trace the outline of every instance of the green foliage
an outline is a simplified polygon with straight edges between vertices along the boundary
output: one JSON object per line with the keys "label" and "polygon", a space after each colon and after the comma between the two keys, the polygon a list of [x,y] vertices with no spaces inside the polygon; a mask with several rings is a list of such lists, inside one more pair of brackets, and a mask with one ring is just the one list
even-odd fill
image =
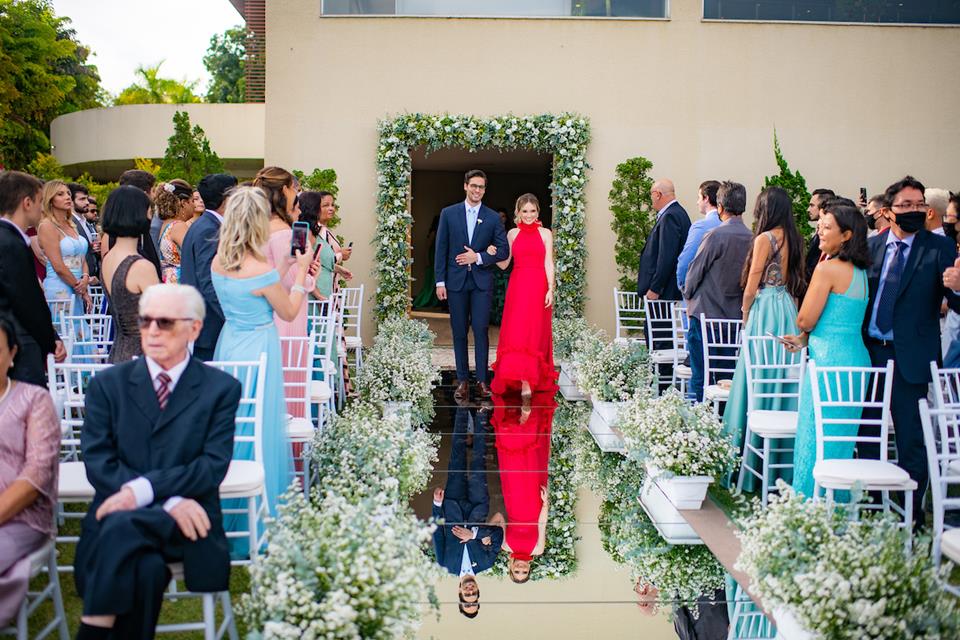
{"label": "green foliage", "polygon": [[102,209],[107,198],[111,192],[120,185],[116,182],[100,183],[94,180],[89,173],[85,172],[78,177],[74,181],[84,185],[89,191],[89,195],[94,197]]}
{"label": "green foliage", "polygon": [[50,151],[49,126],[54,118],[68,112],[101,106],[103,94],[97,68],[86,63],[90,51],[76,40],[68,18],[56,16],[48,0],[0,0],[0,168],[23,169],[34,160],[38,152]]}
{"label": "green foliage", "polygon": [[[292,172],[295,176],[304,190],[319,191],[326,191],[332,194],[336,198],[338,194],[337,175],[335,169],[326,169],[314,168],[312,173],[308,174],[295,168]],[[327,226],[332,229],[337,227],[342,220],[337,212]]]}
{"label": "green foliage", "polygon": [[141,82],[136,82],[121,91],[114,101],[115,105],[144,104],[171,104],[198,103],[202,101],[194,92],[198,81],[180,81],[159,76],[163,61],[153,66],[138,66],[135,73],[141,78]]}
{"label": "green foliage", "polygon": [[52,154],[38,152],[35,158],[30,164],[26,166],[25,171],[44,181],[60,179],[65,179],[65,174],[62,166],[59,162]]}
{"label": "green foliage", "polygon": [[134,159],[135,169],[145,171],[154,175],[158,174],[161,168],[160,165],[153,161],[152,159],[138,157]]}
{"label": "green foliage", "polygon": [[216,103],[241,103],[245,101],[245,44],[247,37],[247,30],[241,26],[236,26],[212,37],[206,54],[203,59],[204,66],[211,75],[212,79],[206,95],[207,102]]}
{"label": "green foliage", "polygon": [[764,181],[764,187],[777,186],[786,190],[791,199],[794,218],[797,227],[802,236],[808,231],[807,235],[813,234],[808,222],[809,218],[807,211],[811,196],[804,178],[799,172],[793,172],[789,167],[782,153],[776,133],[774,130],[774,151],[777,164],[780,170],[779,174],[766,177]]}
{"label": "green foliage", "polygon": [[649,174],[653,166],[652,162],[642,157],[635,157],[620,163],[616,169],[616,175],[608,196],[613,219],[610,226],[617,236],[615,247],[615,259],[620,277],[618,285],[621,289],[632,290],[636,288],[638,264],[647,238],[655,222],[650,195],[653,181]]}
{"label": "green foliage", "polygon": [[180,177],[194,186],[204,175],[223,172],[224,168],[223,162],[211,148],[203,130],[199,125],[190,126],[189,114],[178,110],[173,117],[174,132],[168,140],[168,145],[157,177],[161,180],[169,180]]}

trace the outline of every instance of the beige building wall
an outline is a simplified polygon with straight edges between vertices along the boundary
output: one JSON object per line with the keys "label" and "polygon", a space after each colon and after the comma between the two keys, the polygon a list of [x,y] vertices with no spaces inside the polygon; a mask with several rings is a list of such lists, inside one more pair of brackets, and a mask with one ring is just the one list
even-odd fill
{"label": "beige building wall", "polygon": [[654,175],[673,178],[682,204],[695,216],[696,187],[704,178],[731,178],[745,183],[752,202],[765,176],[776,172],[772,149],[774,126],[791,167],[802,171],[811,188],[825,186],[854,197],[862,185],[872,194],[910,171],[929,185],[960,188],[960,118],[960,86],[951,80],[960,70],[960,32],[956,28],[802,24],[703,22],[697,0],[674,0],[671,20],[368,18],[321,18],[317,0],[272,0],[267,5],[268,52],[265,163],[296,167],[334,167],[339,175],[342,233],[356,242],[351,268],[372,294],[373,247],[367,245],[375,226],[377,120],[406,112],[459,113],[482,115],[577,112],[589,118],[593,132],[587,158],[592,167],[587,188],[587,319],[610,331],[614,323],[610,293],[617,279],[607,196],[617,163],[640,154],[654,161]]}

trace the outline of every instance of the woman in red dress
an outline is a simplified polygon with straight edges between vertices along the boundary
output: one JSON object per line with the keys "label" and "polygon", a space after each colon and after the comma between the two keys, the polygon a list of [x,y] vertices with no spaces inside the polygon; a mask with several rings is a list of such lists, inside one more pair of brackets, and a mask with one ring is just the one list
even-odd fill
{"label": "woman in red dress", "polygon": [[539,219],[540,209],[538,199],[532,194],[524,194],[516,201],[516,214],[517,227],[507,234],[511,255],[497,266],[505,270],[513,259],[513,270],[508,284],[498,345],[496,361],[492,366],[495,374],[492,384],[493,393],[502,394],[519,389],[526,399],[534,392],[555,392],[557,375],[553,364],[552,323],[552,311],[554,292],[553,240],[550,230],[542,228]]}
{"label": "woman in red dress", "polygon": [[549,511],[548,492],[548,471],[552,422],[556,404],[551,393],[537,394],[532,403],[524,403],[522,407],[506,406],[503,397],[495,394],[492,421],[494,429],[501,485],[506,515],[503,548],[509,555],[509,576],[512,581],[519,584],[529,580],[533,559],[545,553],[546,529]]}

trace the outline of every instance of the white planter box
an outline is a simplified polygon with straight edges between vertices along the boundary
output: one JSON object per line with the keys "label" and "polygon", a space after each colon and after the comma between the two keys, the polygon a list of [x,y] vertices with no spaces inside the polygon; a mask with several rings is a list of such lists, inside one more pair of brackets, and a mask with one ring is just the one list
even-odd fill
{"label": "white planter box", "polygon": [[689,510],[700,510],[709,486],[713,482],[713,478],[709,476],[677,476],[665,477],[660,469],[652,465],[646,465],[649,474],[673,506],[678,509]]}
{"label": "white planter box", "polygon": [[777,629],[777,640],[812,640],[815,636],[805,628],[796,618],[789,607],[782,606],[771,609],[771,613],[775,621]]}
{"label": "white planter box", "polygon": [[383,416],[385,417],[400,416],[409,418],[412,411],[412,402],[408,401],[404,401],[400,402],[396,401],[383,402]]}
{"label": "white planter box", "polygon": [[573,401],[583,401],[588,399],[588,395],[578,387],[575,370],[571,364],[566,362],[561,364],[560,373],[558,383],[561,393],[566,400]]}
{"label": "white planter box", "polygon": [[625,404],[621,402],[605,402],[593,399],[593,406],[588,425],[589,430],[601,451],[623,453],[624,445],[621,433],[614,427],[618,422],[618,413],[621,406]]}
{"label": "white planter box", "polygon": [[678,511],[670,502],[657,484],[647,477],[644,482],[639,497],[641,505],[659,533],[669,544],[703,544],[701,539]]}

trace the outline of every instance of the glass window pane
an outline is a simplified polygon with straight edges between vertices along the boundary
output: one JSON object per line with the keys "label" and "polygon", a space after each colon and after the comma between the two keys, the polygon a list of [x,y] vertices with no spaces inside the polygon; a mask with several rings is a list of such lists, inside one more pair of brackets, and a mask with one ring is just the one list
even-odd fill
{"label": "glass window pane", "polygon": [[648,17],[660,18],[667,17],[667,0],[323,0],[323,14],[329,15],[466,16],[521,17]]}
{"label": "glass window pane", "polygon": [[704,0],[704,19],[736,20],[807,21],[881,23],[951,24],[960,24],[960,0]]}

